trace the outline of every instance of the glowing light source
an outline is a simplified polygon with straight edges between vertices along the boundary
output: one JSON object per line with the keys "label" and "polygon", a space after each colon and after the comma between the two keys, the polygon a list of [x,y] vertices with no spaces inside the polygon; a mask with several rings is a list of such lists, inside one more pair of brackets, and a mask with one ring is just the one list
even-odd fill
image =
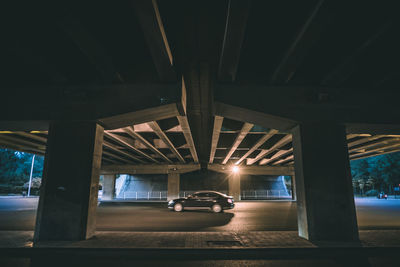
{"label": "glowing light source", "polygon": [[237,166],[233,166],[232,170],[234,173],[238,173],[239,171],[239,167]]}

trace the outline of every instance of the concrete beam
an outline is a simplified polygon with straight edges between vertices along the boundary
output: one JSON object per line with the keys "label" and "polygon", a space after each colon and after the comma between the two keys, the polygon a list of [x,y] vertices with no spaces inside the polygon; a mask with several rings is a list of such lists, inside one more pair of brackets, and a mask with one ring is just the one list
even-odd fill
{"label": "concrete beam", "polygon": [[254,124],[249,123],[245,122],[242,128],[239,133],[236,137],[235,140],[232,145],[228,152],[228,153],[222,162],[222,164],[226,164],[232,155],[239,146],[240,144],[254,125]]}
{"label": "concrete beam", "polygon": [[262,137],[250,148],[248,152],[247,152],[235,163],[236,165],[240,164],[243,160],[247,159],[249,155],[250,155],[257,149],[278,132],[277,130],[273,129],[266,134]]}
{"label": "concrete beam", "polygon": [[123,130],[127,133],[132,137],[139,141],[140,142],[146,147],[162,158],[167,162],[170,163],[174,163],[160,151],[148,141],[138,133],[134,131],[133,127],[127,127]]}
{"label": "concrete beam", "polygon": [[219,80],[228,82],[232,82],[235,80],[238,67],[239,63],[240,53],[243,41],[245,35],[245,31],[247,23],[247,20],[251,5],[251,0],[230,0],[228,3],[228,8],[227,13],[225,30],[220,61],[219,63],[218,76]]}
{"label": "concrete beam", "polygon": [[123,137],[109,132],[105,132],[105,136],[124,146],[128,147],[129,149],[142,156],[155,163],[159,163],[157,160],[152,157],[141,151],[135,147],[127,140]]}
{"label": "concrete beam", "polygon": [[242,128],[235,139],[234,142],[228,152],[226,156],[222,162],[222,164],[226,164],[232,155],[235,151],[246,136],[251,129],[253,128],[254,124],[248,123],[244,123],[243,127]]}
{"label": "concrete beam", "polygon": [[108,129],[113,129],[131,126],[131,125],[138,124],[175,117],[181,114],[178,109],[177,104],[173,103],[151,108],[126,113],[104,118],[100,118],[99,121],[101,123]]}
{"label": "concrete beam", "polygon": [[103,146],[118,153],[134,160],[140,163],[146,164],[146,161],[139,159],[139,158],[132,155],[131,154],[121,150],[117,148],[112,144],[106,141],[103,141]]}
{"label": "concrete beam", "polygon": [[176,80],[176,74],[173,68],[173,59],[164,28],[156,0],[149,1],[147,0],[134,0],[136,1],[131,1],[134,7],[135,14],[141,26],[156,69],[161,80],[167,82]]}
{"label": "concrete beam", "polygon": [[[86,86],[64,86],[42,87],[38,90],[34,88],[3,88],[9,93],[3,98],[4,103],[0,107],[0,127],[6,130],[22,130],[26,131],[35,130],[47,130],[49,121],[62,120],[97,120],[107,129],[112,129],[130,126],[135,124],[182,115],[178,108],[181,104],[181,82],[171,83],[144,82],[133,84],[121,84]],[[19,99],[20,108],[16,109],[13,106],[15,99]],[[162,104],[161,99],[168,99],[169,104]]]}
{"label": "concrete beam", "polygon": [[179,151],[177,150],[172,142],[168,137],[162,130],[156,121],[151,121],[153,122],[148,122],[148,124],[159,138],[167,145],[172,152],[177,158],[181,163],[185,163],[185,162],[184,158],[180,155]]}
{"label": "concrete beam", "polygon": [[223,121],[223,117],[219,116],[214,116],[214,122],[213,133],[211,143],[211,147],[209,163],[213,163],[217,147]]}
{"label": "concrete beam", "polygon": [[198,163],[199,161],[195,145],[193,139],[190,127],[186,116],[177,116],[177,118],[181,127],[187,144],[188,144],[194,163]]}
{"label": "concrete beam", "polygon": [[289,134],[288,134],[272,146],[271,148],[263,150],[253,159],[250,159],[250,157],[247,161],[247,165],[251,165],[265,157],[267,155],[275,151],[281,147],[291,142],[292,140],[292,136]]}
{"label": "concrete beam", "polygon": [[288,131],[296,125],[296,121],[286,119],[282,117],[275,116],[253,110],[227,104],[220,102],[214,102],[214,115],[215,115],[235,120],[243,122],[246,122],[261,126],[263,127],[276,129],[282,131]]}
{"label": "concrete beam", "polygon": [[[294,168],[291,166],[251,166],[241,165],[243,166],[239,166],[239,174],[256,175],[294,175]],[[219,164],[209,164],[208,167],[209,170],[223,173],[232,174],[232,166],[223,165]]]}
{"label": "concrete beam", "polygon": [[164,164],[162,165],[111,165],[103,166],[101,170],[101,174],[122,174],[120,173],[127,174],[157,174],[180,173],[185,173],[195,171],[200,169],[200,164]]}
{"label": "concrete beam", "polygon": [[319,0],[314,7],[310,15],[302,26],[297,35],[284,56],[271,78],[271,83],[280,83],[280,84],[289,82],[306,56],[313,47],[313,46],[323,29],[324,24],[329,20],[331,11],[326,6],[325,0]]}

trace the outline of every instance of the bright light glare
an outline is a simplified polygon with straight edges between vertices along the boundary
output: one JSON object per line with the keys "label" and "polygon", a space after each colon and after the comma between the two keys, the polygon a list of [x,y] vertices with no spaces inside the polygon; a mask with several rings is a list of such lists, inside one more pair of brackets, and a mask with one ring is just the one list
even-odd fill
{"label": "bright light glare", "polygon": [[239,167],[237,166],[233,166],[232,170],[234,173],[238,173],[239,171]]}

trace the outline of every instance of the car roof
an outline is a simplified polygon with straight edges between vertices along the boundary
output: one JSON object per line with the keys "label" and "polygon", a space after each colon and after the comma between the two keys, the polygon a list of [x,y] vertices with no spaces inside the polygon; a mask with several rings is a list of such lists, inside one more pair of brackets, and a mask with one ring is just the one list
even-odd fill
{"label": "car roof", "polygon": [[204,193],[215,193],[221,195],[226,196],[226,194],[216,191],[202,190],[204,191],[198,191],[193,193],[193,194]]}

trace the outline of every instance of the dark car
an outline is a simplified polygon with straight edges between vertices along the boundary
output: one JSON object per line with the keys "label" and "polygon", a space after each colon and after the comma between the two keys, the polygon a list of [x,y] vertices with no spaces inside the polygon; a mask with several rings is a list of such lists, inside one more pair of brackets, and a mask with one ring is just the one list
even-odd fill
{"label": "dark car", "polygon": [[186,197],[172,200],[168,201],[168,208],[178,212],[182,211],[185,209],[210,209],[215,213],[221,212],[225,209],[230,209],[234,208],[234,201],[232,196],[228,196],[222,193],[214,191],[200,191]]}
{"label": "dark car", "polygon": [[383,193],[385,192],[380,192],[377,197],[379,199],[387,199],[388,198],[387,194]]}

